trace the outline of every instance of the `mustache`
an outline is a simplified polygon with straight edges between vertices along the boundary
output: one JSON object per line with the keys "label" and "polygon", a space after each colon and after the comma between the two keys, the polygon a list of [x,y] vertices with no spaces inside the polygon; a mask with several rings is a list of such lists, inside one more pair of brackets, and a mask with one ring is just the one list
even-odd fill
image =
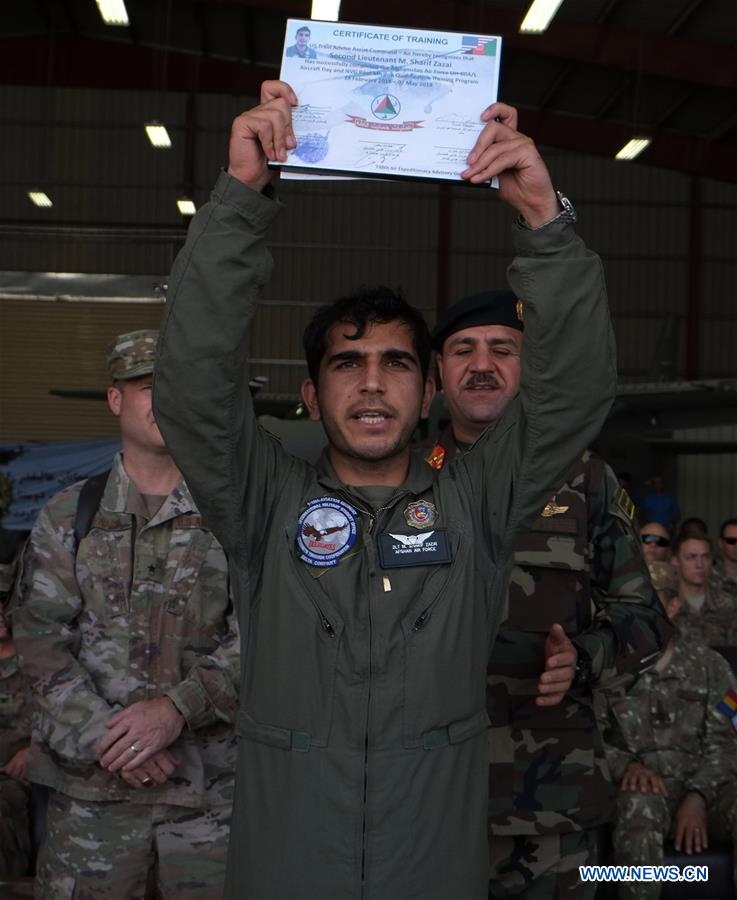
{"label": "mustache", "polygon": [[497,388],[501,388],[502,384],[498,378],[491,372],[478,372],[472,374],[467,380],[464,386],[468,388],[473,387],[480,386]]}

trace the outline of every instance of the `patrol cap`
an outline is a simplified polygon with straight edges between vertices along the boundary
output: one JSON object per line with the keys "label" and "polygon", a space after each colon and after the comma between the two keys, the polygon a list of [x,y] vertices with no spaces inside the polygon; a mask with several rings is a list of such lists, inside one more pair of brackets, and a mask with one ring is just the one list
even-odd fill
{"label": "patrol cap", "polygon": [[107,363],[112,381],[128,380],[141,377],[153,373],[157,342],[159,334],[158,330],[139,330],[120,335],[114,339],[107,349]]}
{"label": "patrol cap", "polygon": [[482,325],[500,325],[516,329],[520,331],[524,331],[522,303],[513,292],[506,290],[485,291],[462,298],[447,309],[430,332],[433,350],[441,351],[445,340],[457,331]]}
{"label": "patrol cap", "polygon": [[648,568],[653,586],[656,591],[667,590],[677,593],[679,589],[679,585],[677,573],[675,567],[669,563],[660,561],[648,562]]}

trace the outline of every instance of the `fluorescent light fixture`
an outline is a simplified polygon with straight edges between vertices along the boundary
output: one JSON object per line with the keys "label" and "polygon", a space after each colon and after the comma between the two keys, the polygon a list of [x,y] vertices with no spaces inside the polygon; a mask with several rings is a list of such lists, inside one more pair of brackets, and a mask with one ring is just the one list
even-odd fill
{"label": "fluorescent light fixture", "polygon": [[152,145],[156,148],[169,148],[172,146],[170,137],[165,126],[156,122],[151,122],[145,125],[146,133]]}
{"label": "fluorescent light fixture", "polygon": [[520,32],[525,33],[541,33],[545,31],[564,0],[534,0],[530,6],[524,19],[520,27]]}
{"label": "fluorescent light fixture", "polygon": [[196,207],[193,201],[186,198],[181,199],[177,200],[177,206],[179,211],[182,215],[189,216],[195,215]]}
{"label": "fluorescent light fixture", "polygon": [[627,144],[622,147],[614,158],[621,161],[624,160],[628,161],[634,159],[648,147],[652,142],[650,138],[644,137],[637,137],[631,139]]}
{"label": "fluorescent light fixture", "polygon": [[129,24],[129,20],[124,0],[96,0],[101,16],[104,22],[109,25],[120,26],[124,26]]}
{"label": "fluorescent light fixture", "polygon": [[311,19],[330,21],[339,21],[340,0],[312,0],[311,15]]}
{"label": "fluorescent light fixture", "polygon": [[52,201],[46,193],[42,191],[29,191],[28,194],[29,198],[36,206],[46,208],[52,207]]}

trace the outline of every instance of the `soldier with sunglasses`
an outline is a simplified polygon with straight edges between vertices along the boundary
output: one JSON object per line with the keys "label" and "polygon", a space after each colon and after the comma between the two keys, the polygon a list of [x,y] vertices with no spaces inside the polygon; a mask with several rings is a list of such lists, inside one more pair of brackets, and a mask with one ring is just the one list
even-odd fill
{"label": "soldier with sunglasses", "polygon": [[671,555],[670,545],[671,546],[670,536],[666,528],[658,522],[650,522],[640,527],[640,538],[643,546],[643,550],[645,558],[648,563],[655,562],[668,562]]}

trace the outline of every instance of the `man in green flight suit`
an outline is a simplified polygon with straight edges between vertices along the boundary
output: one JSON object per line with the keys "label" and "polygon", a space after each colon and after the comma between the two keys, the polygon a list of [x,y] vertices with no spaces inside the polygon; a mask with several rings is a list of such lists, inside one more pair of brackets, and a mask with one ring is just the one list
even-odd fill
{"label": "man in green flight suit", "polygon": [[[634,507],[610,467],[587,450],[569,471],[562,485],[543,502],[531,529],[518,538],[509,588],[509,617],[501,626],[489,665],[488,696],[490,721],[490,896],[496,898],[594,897],[596,885],[579,881],[578,866],[596,862],[598,827],[610,820],[613,793],[592,708],[592,688],[627,684],[653,663],[671,630],[650,581],[633,520]],[[483,292],[464,298],[449,308],[433,329],[432,338],[450,422],[425,458],[438,471],[465,453],[487,428],[501,418],[520,389],[520,361],[525,327],[523,303],[509,290]]]}
{"label": "man in green flight suit", "polygon": [[510,281],[525,297],[534,367],[505,419],[457,464],[438,474],[410,453],[411,434],[433,396],[428,329],[418,311],[386,290],[365,291],[318,311],[304,334],[309,374],[302,393],[311,417],[323,421],[330,445],[315,467],[288,455],[254,419],[241,348],[271,266],[263,234],[279,210],[266,161],[284,160],[295,143],[290,114],[298,98],[285,82],[266,82],[259,106],[240,115],[232,126],[228,172],[221,175],[209,203],[199,211],[172,272],[155,379],[156,418],[207,520],[224,543],[236,588],[242,643],[237,782],[226,889],[230,898],[415,898],[419,900],[480,900],[488,885],[486,661],[501,618],[513,536],[533,515],[600,426],[611,401],[616,374],[601,263],[572,232],[570,204],[559,199],[533,142],[517,131],[516,110],[496,103],[480,114],[484,125],[462,177],[474,183],[499,175],[501,197],[525,219],[515,226],[518,255],[509,270]]}

